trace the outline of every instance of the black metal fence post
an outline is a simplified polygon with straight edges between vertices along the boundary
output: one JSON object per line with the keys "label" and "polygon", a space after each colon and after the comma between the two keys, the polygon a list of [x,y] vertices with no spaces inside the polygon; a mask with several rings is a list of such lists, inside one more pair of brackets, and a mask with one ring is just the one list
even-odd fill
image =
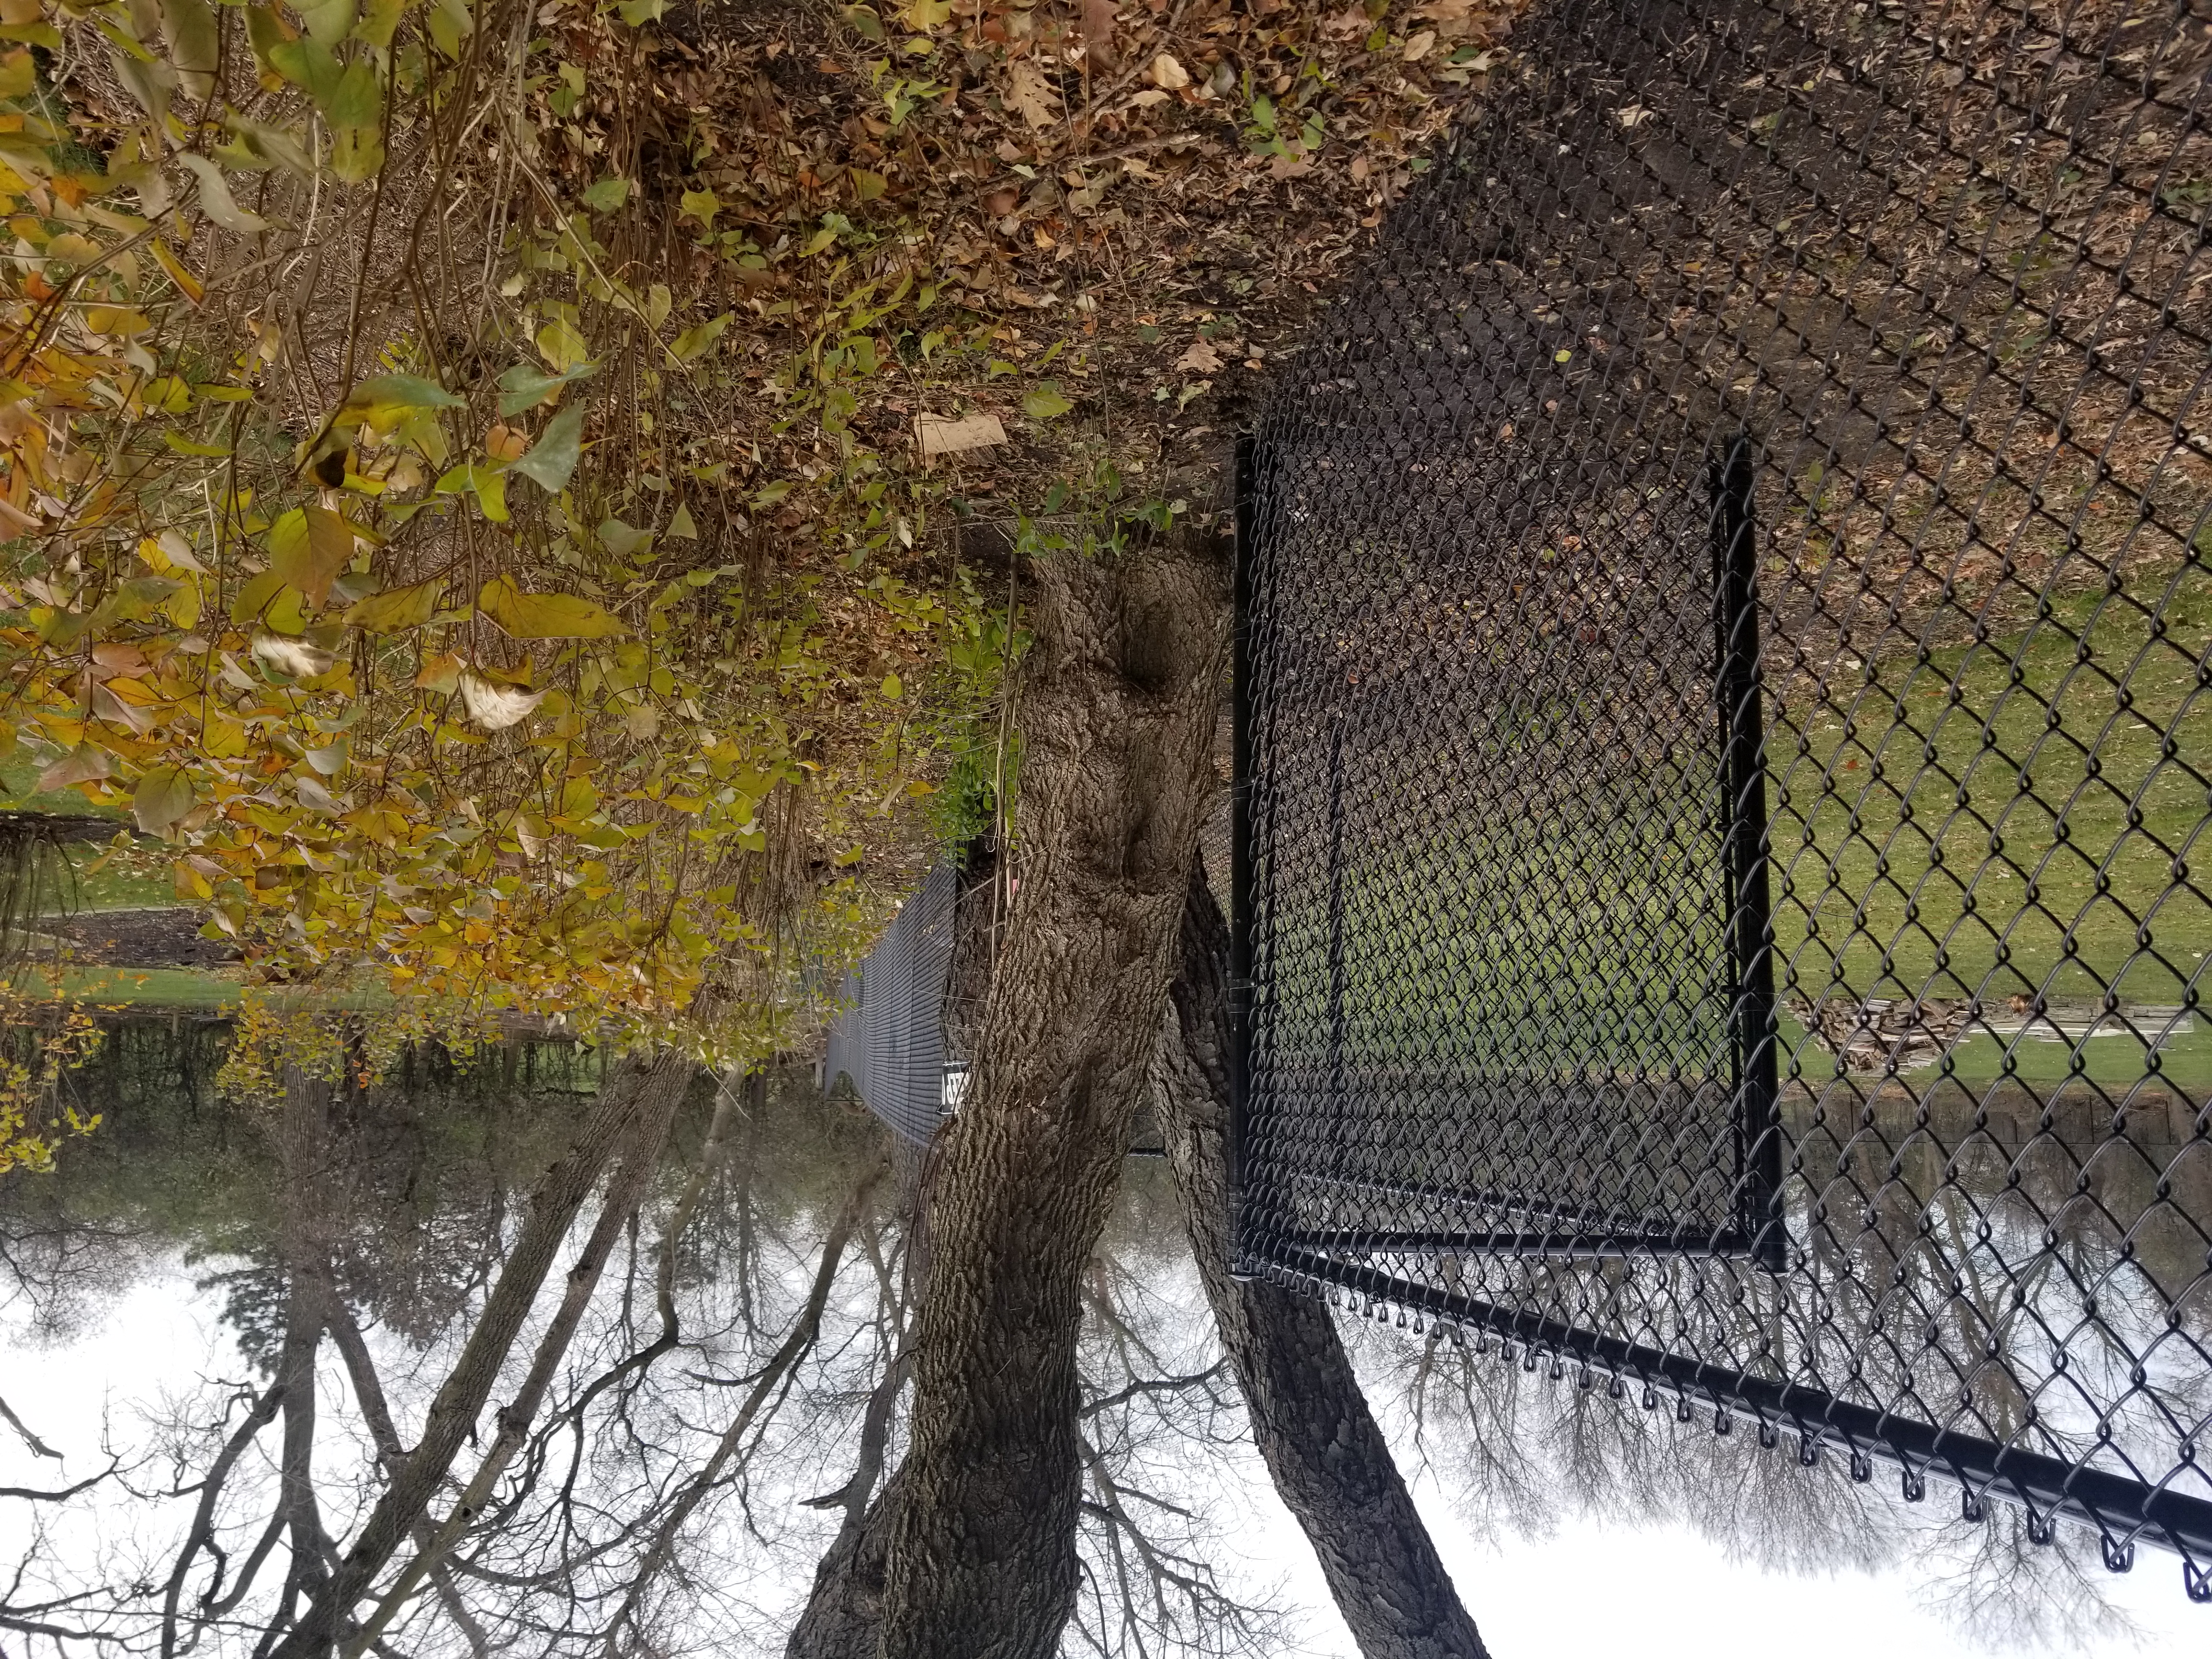
{"label": "black metal fence post", "polygon": [[1749,433],[1737,434],[1714,462],[1711,483],[1718,712],[1723,756],[1722,842],[1729,878],[1726,968],[1734,1064],[1738,1167],[1743,1173],[1739,1226],[1754,1259],[1778,1273],[1786,1266],[1787,1238],[1780,1206],[1783,1156],[1777,1118],[1778,1072],[1768,870],[1766,788],[1757,568],[1759,550],[1753,510],[1756,445]]}

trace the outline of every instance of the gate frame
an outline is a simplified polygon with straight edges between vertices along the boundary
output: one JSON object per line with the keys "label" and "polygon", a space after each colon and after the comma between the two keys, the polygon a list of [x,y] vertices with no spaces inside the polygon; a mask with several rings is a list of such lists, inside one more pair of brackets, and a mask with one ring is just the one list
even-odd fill
{"label": "gate frame", "polygon": [[[2139,1540],[2179,1554],[2190,1600],[2212,1604],[2212,1501],[1842,1399],[1827,1391],[1762,1377],[1446,1291],[1329,1255],[1325,1239],[1278,1237],[1270,1250],[1252,1249],[1243,1147],[1248,1127],[1253,1011],[1253,605],[1264,456],[1255,434],[1238,434],[1234,461],[1234,582],[1227,1177],[1232,1276],[1328,1297],[1337,1290],[1363,1298],[1369,1314],[1382,1302],[1435,1319],[1483,1352],[1495,1338],[1501,1358],[1534,1366],[1549,1354],[1555,1377],[1571,1361],[1588,1386],[1601,1373],[1616,1399],[1634,1382],[1647,1411],[1668,1394],[1684,1423],[1709,1409],[1717,1435],[1730,1434],[1738,1413],[1753,1421],[1762,1447],[1794,1436],[1800,1463],[1811,1468],[1828,1447],[1845,1455],[1853,1481],[1869,1481],[1875,1461],[1898,1469],[1905,1501],[1922,1501],[1930,1474],[1958,1487],[1963,1519],[1979,1521],[1992,1494],[2026,1510],[2032,1541],[2049,1542],[2059,1516],[2095,1528],[2107,1570],[2130,1571]],[[1739,1109],[1739,1237],[1716,1237],[1713,1248],[1680,1247],[1650,1239],[1576,1240],[1543,1253],[1586,1258],[1731,1255],[1779,1274],[1787,1269],[1765,842],[1763,740],[1757,656],[1757,540],[1750,508],[1755,445],[1744,433],[1712,462],[1718,705],[1728,793],[1723,847],[1730,865],[1729,960],[1735,1100],[1758,1103],[1759,1125]],[[1514,1249],[1525,1255],[1541,1235],[1389,1235],[1389,1250]],[[1383,1235],[1348,1234],[1352,1245]]]}

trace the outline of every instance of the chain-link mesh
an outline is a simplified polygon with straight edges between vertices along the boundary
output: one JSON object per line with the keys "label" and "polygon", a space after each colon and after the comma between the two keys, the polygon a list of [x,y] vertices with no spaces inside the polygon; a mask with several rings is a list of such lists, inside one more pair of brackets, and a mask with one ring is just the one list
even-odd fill
{"label": "chain-link mesh", "polygon": [[948,1054],[945,1006],[957,935],[956,919],[963,888],[959,864],[950,858],[936,866],[900,910],[867,957],[847,979],[844,1010],[832,1026],[824,1067],[824,1084],[833,1088],[845,1077],[865,1105],[900,1135],[915,1143],[927,1143],[956,1102],[965,1067]]}
{"label": "chain-link mesh", "polygon": [[2206,133],[2208,24],[2187,6],[1539,0],[1454,140],[1385,225],[1380,250],[1279,387],[1247,462],[1239,679],[1240,1246],[1249,1269],[1409,1310],[1640,1392],[1842,1452],[1862,1478],[1877,1455],[1959,1482],[1970,1516],[1993,1493],[2095,1524],[2116,1567],[2142,1539],[2180,1549],[2191,1595],[2211,1600],[2212,1050],[2198,1004],[2212,926],[2212,694],[2211,139]]}

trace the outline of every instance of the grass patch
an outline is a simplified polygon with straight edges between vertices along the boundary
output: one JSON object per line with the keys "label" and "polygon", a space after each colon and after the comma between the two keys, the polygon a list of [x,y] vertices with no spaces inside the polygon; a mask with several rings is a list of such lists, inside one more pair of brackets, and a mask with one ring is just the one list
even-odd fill
{"label": "grass patch", "polygon": [[238,981],[204,969],[67,968],[58,970],[35,966],[22,969],[17,983],[30,995],[107,1006],[227,1009],[237,1006],[244,988]]}
{"label": "grass patch", "polygon": [[[71,911],[173,907],[178,902],[165,854],[142,851],[119,858],[111,856],[109,848],[96,842],[70,842],[64,849],[70,872],[59,902]],[[129,827],[120,811],[93,808],[74,789],[40,793],[33,788],[40,769],[21,755],[0,764],[0,809],[76,817],[94,817],[112,819],[118,832]]]}
{"label": "grass patch", "polygon": [[[2212,577],[2193,564],[2134,580],[2130,592],[2054,595],[2033,623],[2003,638],[1836,665],[1826,681],[1769,686],[1768,800],[1777,992],[1784,999],[1978,999],[1991,1008],[2039,994],[2055,1005],[2094,1003],[2110,988],[2127,1005],[2183,1003],[2212,949],[2212,846],[2199,845],[2212,818],[2212,700],[2199,665],[2212,660]],[[1516,710],[1486,710],[1468,750],[1419,769],[1388,739],[1345,766],[1344,1014],[1357,1065],[1448,1071],[1479,1032],[1483,1068],[1704,1066],[1718,1049],[1722,1012],[1709,971],[1719,957],[1723,890],[1716,866],[1717,785],[1696,754],[1656,788],[1642,758],[1641,809],[1596,816],[1574,753],[1586,720],[1552,708],[1525,721]],[[1304,860],[1276,872],[1270,980],[1279,1030],[1294,1048],[1328,1042],[1330,942],[1327,756],[1290,757],[1279,835]],[[2093,1079],[2118,1082],[2142,1074],[2142,1046],[2109,1036],[2080,1044]],[[2075,1044],[2010,1042],[2023,1081],[2056,1083],[2069,1073]],[[2178,1036],[2162,1062],[2184,1086],[2212,1082],[2212,1037]],[[1983,1036],[1958,1049],[1960,1072],[1997,1076],[2008,1044]],[[1549,754],[1519,732],[1553,732]]]}
{"label": "grass patch", "polygon": [[[31,964],[18,970],[17,985],[30,996],[107,1006],[152,1008],[230,1009],[239,1005],[246,988],[236,969],[196,968],[63,967],[59,969]],[[293,1001],[317,1010],[370,1012],[392,1007],[398,1000],[384,987],[371,985],[339,990],[294,993]]]}
{"label": "grass patch", "polygon": [[109,849],[93,843],[75,843],[64,849],[70,868],[70,880],[62,897],[72,911],[100,911],[127,908],[176,908],[179,904],[171,878],[165,872],[143,869],[144,858],[130,862],[109,858]]}
{"label": "grass patch", "polygon": [[1848,688],[1832,688],[1801,727],[1784,699],[1769,735],[1773,912],[1784,981],[1802,995],[1845,984],[1859,994],[2089,1000],[2112,987],[2126,1002],[2177,1002],[2212,947],[2212,915],[2198,843],[2212,815],[2212,701],[2199,677],[2212,647],[2212,580],[2192,564],[2172,575],[2155,615],[2135,597],[2077,594],[2050,601],[2045,618],[2009,639],[1859,665]]}

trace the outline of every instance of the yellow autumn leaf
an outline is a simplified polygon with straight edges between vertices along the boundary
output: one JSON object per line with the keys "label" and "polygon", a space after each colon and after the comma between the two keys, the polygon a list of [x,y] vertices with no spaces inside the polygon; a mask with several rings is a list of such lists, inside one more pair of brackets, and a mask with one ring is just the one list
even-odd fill
{"label": "yellow autumn leaf", "polygon": [[94,333],[127,337],[144,332],[152,326],[150,319],[143,312],[133,307],[101,305],[87,306],[82,315],[86,326]]}
{"label": "yellow autumn leaf", "polygon": [[619,619],[597,605],[573,595],[522,592],[510,577],[500,576],[486,583],[478,594],[477,609],[514,639],[597,638],[621,635],[627,631]]}
{"label": "yellow autumn leaf", "polygon": [[325,601],[332,581],[354,556],[353,526],[341,515],[319,506],[289,511],[278,519],[270,532],[270,570],[286,585],[297,590],[317,607]]}
{"label": "yellow autumn leaf", "polygon": [[392,633],[426,624],[435,612],[443,586],[442,580],[435,580],[391,590],[356,601],[343,615],[344,624],[374,633]]}
{"label": "yellow autumn leaf", "polygon": [[589,351],[584,339],[573,325],[557,317],[539,329],[534,337],[538,350],[556,373],[563,374],[588,360]]}
{"label": "yellow autumn leaf", "polygon": [[159,236],[153,239],[153,263],[168,273],[168,279],[177,285],[177,291],[197,306],[208,296],[208,286],[186,266]]}

